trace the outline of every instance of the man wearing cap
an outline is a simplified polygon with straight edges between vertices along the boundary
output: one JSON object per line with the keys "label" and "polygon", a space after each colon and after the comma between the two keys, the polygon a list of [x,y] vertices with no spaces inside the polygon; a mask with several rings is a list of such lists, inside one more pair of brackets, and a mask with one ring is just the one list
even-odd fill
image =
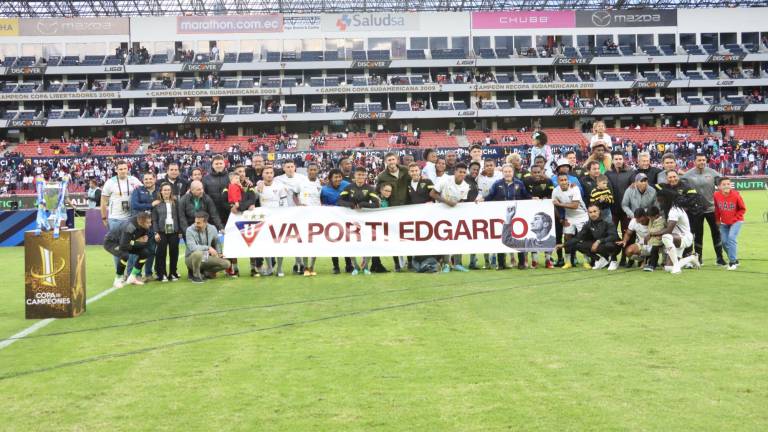
{"label": "man wearing cap", "polygon": [[579,191],[583,193],[583,189],[579,179],[570,173],[571,166],[568,160],[564,158],[560,158],[557,162],[555,175],[551,176],[551,182],[555,188],[558,184],[558,176],[561,174],[566,174],[568,178],[569,183],[578,187]]}
{"label": "man wearing cap", "polygon": [[656,205],[656,190],[649,186],[649,181],[648,176],[644,173],[639,173],[635,175],[633,185],[629,188],[625,192],[621,202],[621,206],[624,213],[627,217],[634,217],[635,211],[640,208],[646,209]]}
{"label": "man wearing cap", "polygon": [[608,149],[607,149],[606,145],[601,142],[593,142],[590,147],[591,151],[590,155],[587,159],[584,165],[586,167],[589,162],[595,161],[600,164],[600,173],[603,174],[608,170],[610,170],[611,164],[611,158],[607,153]]}
{"label": "man wearing cap", "polygon": [[576,153],[574,150],[568,150],[565,154],[565,159],[567,159],[571,167],[569,172],[574,176],[579,179],[587,174],[586,169],[578,165]]}

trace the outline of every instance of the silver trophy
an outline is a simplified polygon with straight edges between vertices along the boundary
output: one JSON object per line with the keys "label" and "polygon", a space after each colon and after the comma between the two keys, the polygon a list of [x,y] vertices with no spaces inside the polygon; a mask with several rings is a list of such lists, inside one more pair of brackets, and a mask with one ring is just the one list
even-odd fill
{"label": "silver trophy", "polygon": [[64,175],[60,181],[46,182],[42,176],[36,177],[37,205],[38,211],[35,234],[39,236],[42,230],[54,230],[54,238],[58,238],[61,224],[67,219],[65,205],[69,176]]}

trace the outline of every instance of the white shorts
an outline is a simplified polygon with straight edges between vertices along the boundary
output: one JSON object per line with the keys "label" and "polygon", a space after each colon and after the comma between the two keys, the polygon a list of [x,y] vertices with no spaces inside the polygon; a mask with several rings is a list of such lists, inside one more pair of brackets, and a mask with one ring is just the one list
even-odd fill
{"label": "white shorts", "polygon": [[587,221],[575,222],[568,220],[569,224],[569,226],[564,226],[563,229],[563,233],[565,234],[574,235],[583,228]]}
{"label": "white shorts", "polygon": [[676,248],[678,257],[681,258],[683,257],[684,250],[692,246],[693,244],[693,236],[691,235],[692,236],[687,236],[681,237],[681,243],[680,247]]}

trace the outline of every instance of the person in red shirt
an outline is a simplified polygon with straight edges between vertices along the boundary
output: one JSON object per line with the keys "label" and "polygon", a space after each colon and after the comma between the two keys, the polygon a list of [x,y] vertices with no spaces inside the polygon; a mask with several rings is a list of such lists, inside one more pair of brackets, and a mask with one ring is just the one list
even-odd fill
{"label": "person in red shirt", "polygon": [[729,178],[723,177],[719,179],[719,190],[714,193],[715,213],[715,218],[720,230],[723,243],[729,258],[728,270],[735,270],[739,264],[737,256],[737,238],[744,220],[744,215],[746,211],[746,207],[742,198],[738,192],[732,188],[732,184]]}

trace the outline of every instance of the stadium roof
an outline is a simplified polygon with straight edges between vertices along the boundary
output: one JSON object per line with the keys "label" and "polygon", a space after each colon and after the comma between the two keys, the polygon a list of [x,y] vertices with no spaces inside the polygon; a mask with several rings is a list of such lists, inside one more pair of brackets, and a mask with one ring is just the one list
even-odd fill
{"label": "stadium roof", "polygon": [[29,0],[25,1],[0,1],[0,16],[11,17],[66,17],[175,15],[209,15],[275,13],[305,13],[420,11],[528,10],[589,9],[616,9],[649,8],[667,9],[678,8],[737,7],[768,6],[767,0],[676,0],[672,1],[664,0],[130,0],[50,1]]}

